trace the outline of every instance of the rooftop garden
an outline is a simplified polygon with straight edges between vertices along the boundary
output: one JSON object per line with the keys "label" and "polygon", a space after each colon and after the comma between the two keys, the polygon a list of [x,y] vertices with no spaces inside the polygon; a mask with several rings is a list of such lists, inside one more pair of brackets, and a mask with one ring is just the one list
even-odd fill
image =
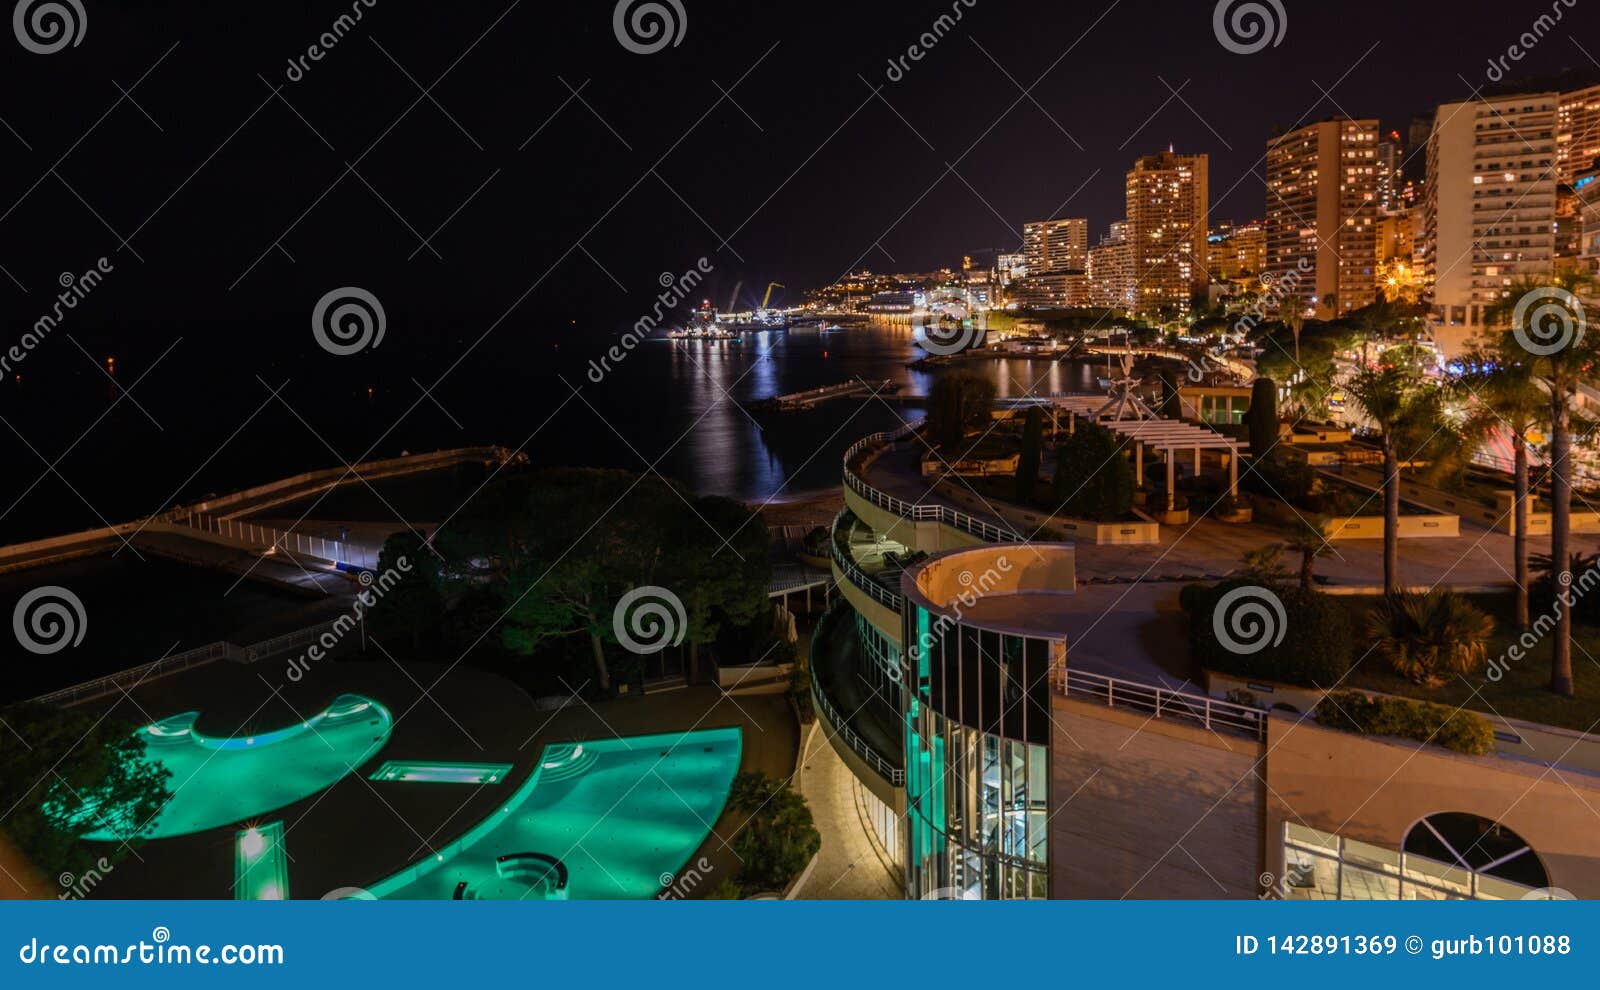
{"label": "rooftop garden", "polygon": [[[1571,697],[1550,690],[1555,635],[1548,566],[1532,588],[1532,619],[1526,632],[1518,630],[1513,592],[1469,595],[1443,590],[1427,594],[1403,592],[1395,596],[1328,595],[1314,590],[1314,557],[1302,561],[1300,581],[1292,582],[1276,547],[1251,555],[1241,576],[1215,585],[1190,585],[1180,598],[1190,620],[1191,661],[1202,670],[1317,689],[1344,689],[1394,696],[1445,708],[1476,711],[1494,724],[1500,716],[1590,733],[1600,724],[1600,588],[1591,599],[1576,599],[1572,644],[1580,660],[1573,669],[1575,691]],[[1331,706],[1318,720],[1350,729],[1352,714]],[[1355,721],[1380,727],[1400,715],[1372,710]],[[1440,724],[1425,711],[1405,714],[1406,724]],[[1314,554],[1319,550],[1314,539],[1296,545]],[[1585,557],[1573,564],[1574,573],[1593,563]]]}

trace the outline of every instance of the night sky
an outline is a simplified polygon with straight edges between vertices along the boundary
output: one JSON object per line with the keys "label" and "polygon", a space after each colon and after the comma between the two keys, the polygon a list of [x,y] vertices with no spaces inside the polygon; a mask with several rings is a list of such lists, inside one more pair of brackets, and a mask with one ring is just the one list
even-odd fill
{"label": "night sky", "polygon": [[[1287,1],[1283,44],[1254,55],[1229,54],[1215,39],[1210,1],[1035,4],[977,0],[928,54],[892,83],[887,70],[952,3],[720,3],[686,0],[682,42],[652,55],[631,54],[616,40],[610,2],[409,4],[378,0],[346,38],[294,83],[286,71],[348,3],[197,4],[84,2],[89,26],[79,45],[48,56],[11,46],[0,64],[0,115],[6,122],[0,258],[7,337],[47,308],[53,280],[106,256],[117,270],[88,319],[135,334],[202,326],[233,347],[279,317],[297,321],[331,283],[378,290],[395,320],[493,322],[505,313],[516,334],[557,333],[568,321],[632,320],[662,273],[710,258],[719,288],[822,285],[854,265],[913,271],[951,262],[967,249],[1016,247],[1021,222],[1057,213],[1089,216],[1093,240],[1122,212],[1122,176],[1134,156],[1169,146],[1212,155],[1213,217],[1247,219],[1263,213],[1262,149],[1273,128],[1343,110],[1403,128],[1413,114],[1470,92],[1545,5]],[[1516,70],[1529,73],[1593,66],[1569,34],[1600,56],[1600,14],[1579,4]]]}

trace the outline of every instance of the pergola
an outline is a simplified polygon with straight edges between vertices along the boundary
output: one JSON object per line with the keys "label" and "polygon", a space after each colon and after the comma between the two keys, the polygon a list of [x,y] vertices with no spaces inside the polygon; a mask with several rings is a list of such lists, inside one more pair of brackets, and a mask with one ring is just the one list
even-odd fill
{"label": "pergola", "polygon": [[1134,444],[1134,458],[1137,484],[1142,487],[1144,483],[1143,453],[1145,448],[1161,451],[1166,464],[1167,482],[1166,488],[1167,512],[1175,508],[1176,454],[1181,451],[1193,451],[1196,475],[1200,473],[1203,450],[1225,451],[1228,464],[1230,496],[1238,495],[1238,465],[1241,447],[1239,442],[1200,425],[1161,418],[1126,419],[1105,417],[1120,412],[1122,408],[1114,399],[1109,405],[1105,396],[1086,395],[1056,397],[1051,400],[1056,407],[1069,413],[1069,432],[1075,428],[1076,419],[1080,416],[1118,434]]}

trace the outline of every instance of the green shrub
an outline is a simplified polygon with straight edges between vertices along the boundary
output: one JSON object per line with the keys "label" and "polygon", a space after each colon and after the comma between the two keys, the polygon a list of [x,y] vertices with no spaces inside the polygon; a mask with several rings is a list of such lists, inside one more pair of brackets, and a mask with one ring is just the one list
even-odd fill
{"label": "green shrub", "polygon": [[1464,597],[1452,591],[1437,590],[1427,593],[1403,593],[1379,601],[1367,616],[1368,635],[1373,639],[1373,651],[1390,665],[1397,675],[1418,684],[1439,684],[1449,675],[1468,674],[1482,666],[1487,656],[1487,642],[1495,628],[1493,620]]}
{"label": "green shrub", "polygon": [[740,882],[746,888],[780,891],[803,871],[820,848],[821,838],[804,797],[784,781],[761,772],[740,773],[731,786],[728,803],[731,809],[748,817],[734,841],[734,851],[741,859]]}
{"label": "green shrub", "polygon": [[[1348,612],[1332,599],[1315,592],[1279,586],[1263,587],[1247,579],[1235,579],[1210,587],[1191,585],[1180,594],[1180,602],[1189,614],[1191,655],[1198,667],[1217,672],[1311,687],[1335,684],[1349,671],[1353,656],[1353,635]],[[1229,647],[1217,638],[1216,608],[1230,591],[1257,587],[1261,593],[1236,600],[1223,618],[1223,629],[1232,630],[1234,639],[1251,647],[1260,646],[1254,653]],[[1237,611],[1241,604],[1265,603],[1255,616],[1265,622],[1265,640],[1240,622],[1250,617]],[[1275,597],[1282,607],[1281,641],[1278,637],[1280,620],[1267,595]]]}
{"label": "green shrub", "polygon": [[1125,517],[1132,508],[1135,488],[1135,473],[1124,446],[1110,430],[1080,421],[1075,434],[1058,447],[1054,486],[1056,498],[1067,515],[1088,520],[1107,521]]}
{"label": "green shrub", "polygon": [[1461,709],[1403,698],[1379,696],[1375,697],[1352,691],[1330,693],[1315,709],[1314,716],[1319,723],[1328,727],[1359,734],[1398,737],[1436,745],[1467,755],[1488,755],[1494,750],[1494,733],[1488,721],[1479,714]]}
{"label": "green shrub", "polygon": [[1258,378],[1253,385],[1250,405],[1245,417],[1248,426],[1249,440],[1252,456],[1259,461],[1267,457],[1277,442],[1278,425],[1277,392],[1275,383],[1270,378]]}

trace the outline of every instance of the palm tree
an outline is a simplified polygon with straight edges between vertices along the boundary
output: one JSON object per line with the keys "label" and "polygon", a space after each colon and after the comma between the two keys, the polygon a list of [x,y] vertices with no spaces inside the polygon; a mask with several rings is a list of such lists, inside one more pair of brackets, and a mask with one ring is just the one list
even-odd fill
{"label": "palm tree", "polygon": [[1496,340],[1490,346],[1473,349],[1462,359],[1467,369],[1456,382],[1479,407],[1469,418],[1465,432],[1477,443],[1498,432],[1508,433],[1513,455],[1514,506],[1513,511],[1513,545],[1515,593],[1515,622],[1518,629],[1527,629],[1530,623],[1529,592],[1528,520],[1530,505],[1530,445],[1527,436],[1548,422],[1549,399],[1534,378],[1529,364],[1503,349],[1504,340]]}
{"label": "palm tree", "polygon": [[1374,642],[1373,651],[1388,662],[1399,676],[1417,683],[1435,685],[1442,682],[1442,674],[1469,674],[1485,661],[1487,654],[1487,641],[1494,631],[1493,620],[1464,597],[1452,591],[1435,590],[1424,593],[1406,593],[1383,600],[1367,616],[1368,631]]}
{"label": "palm tree", "polygon": [[[1576,273],[1518,279],[1500,300],[1486,308],[1484,319],[1489,327],[1509,323],[1511,341],[1500,345],[1507,353],[1518,353],[1548,390],[1551,429],[1550,462],[1552,512],[1551,557],[1565,567],[1570,559],[1570,519],[1573,471],[1571,461],[1572,404],[1580,383],[1600,353],[1600,334],[1586,334],[1579,294],[1595,289],[1594,277]],[[1571,609],[1560,609],[1557,614],[1550,691],[1569,697],[1574,694],[1571,651]],[[1559,587],[1569,587],[1572,577],[1570,570],[1555,575]],[[1555,340],[1545,339],[1554,330]]]}
{"label": "palm tree", "polygon": [[1384,533],[1384,594],[1392,597],[1399,592],[1399,566],[1398,547],[1401,461],[1415,458],[1438,437],[1445,427],[1440,391],[1428,385],[1411,369],[1384,364],[1377,369],[1362,369],[1345,385],[1349,396],[1381,430],[1380,443],[1383,457]]}
{"label": "palm tree", "polygon": [[1307,528],[1286,541],[1285,546],[1288,550],[1301,554],[1299,575],[1301,589],[1308,592],[1315,590],[1315,563],[1318,558],[1331,552],[1331,546],[1320,532]]}
{"label": "palm tree", "polygon": [[1300,341],[1305,321],[1304,314],[1297,309],[1287,313],[1283,318],[1283,322],[1291,332],[1295,347],[1295,354],[1294,359],[1297,366],[1301,363]]}

